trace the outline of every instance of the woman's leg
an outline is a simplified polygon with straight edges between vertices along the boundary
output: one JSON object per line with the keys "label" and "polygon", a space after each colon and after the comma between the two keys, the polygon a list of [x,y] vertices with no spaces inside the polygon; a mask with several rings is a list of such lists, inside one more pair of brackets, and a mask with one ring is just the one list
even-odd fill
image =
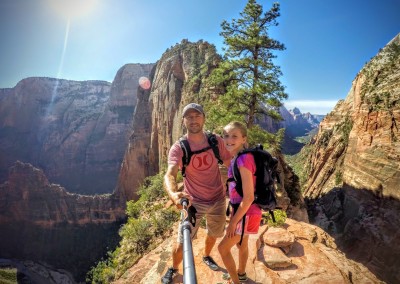
{"label": "woman's leg", "polygon": [[224,264],[230,276],[233,283],[238,284],[240,283],[239,280],[237,273],[236,266],[234,259],[231,252],[231,248],[240,241],[240,235],[235,235],[234,237],[230,238],[224,236],[219,245],[218,244],[218,249]]}
{"label": "woman's leg", "polygon": [[243,274],[246,272],[246,268],[248,257],[248,245],[249,235],[244,235],[243,238],[241,245],[237,244],[237,246],[239,250],[239,262],[238,266],[237,273],[242,274]]}

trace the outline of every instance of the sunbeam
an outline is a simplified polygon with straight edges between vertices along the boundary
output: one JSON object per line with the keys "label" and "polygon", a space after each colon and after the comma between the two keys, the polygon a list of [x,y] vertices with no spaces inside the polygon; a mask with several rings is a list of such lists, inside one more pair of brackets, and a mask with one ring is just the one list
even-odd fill
{"label": "sunbeam", "polygon": [[70,19],[68,19],[67,22],[66,29],[65,33],[64,40],[63,48],[60,62],[57,75],[57,78],[60,78],[61,75],[64,62],[65,52],[66,52],[69,35],[70,25]]}
{"label": "sunbeam", "polygon": [[54,100],[57,95],[57,91],[59,84],[59,79],[61,79],[65,55],[67,48],[70,26],[70,19],[67,19],[66,29],[65,31],[64,42],[60,60],[57,75],[57,79],[54,87],[52,93],[51,100],[46,112],[46,116],[50,115],[50,114],[52,110]]}

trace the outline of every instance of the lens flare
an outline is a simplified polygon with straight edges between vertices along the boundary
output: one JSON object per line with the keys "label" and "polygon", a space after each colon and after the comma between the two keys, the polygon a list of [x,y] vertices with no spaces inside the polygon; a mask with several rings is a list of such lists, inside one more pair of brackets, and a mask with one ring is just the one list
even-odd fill
{"label": "lens flare", "polygon": [[140,77],[139,80],[139,84],[142,89],[146,90],[150,89],[151,85],[151,84],[150,80],[146,77]]}
{"label": "lens flare", "polygon": [[59,15],[68,19],[71,19],[87,17],[91,11],[93,11],[96,5],[98,0],[47,0],[48,5]]}

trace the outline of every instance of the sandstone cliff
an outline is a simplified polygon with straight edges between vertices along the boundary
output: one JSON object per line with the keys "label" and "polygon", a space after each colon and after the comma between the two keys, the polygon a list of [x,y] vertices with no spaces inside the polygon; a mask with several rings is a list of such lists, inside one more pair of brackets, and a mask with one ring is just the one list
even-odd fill
{"label": "sandstone cliff", "polygon": [[47,176],[52,182],[61,184],[71,192],[91,194],[100,193],[111,193],[115,187],[120,166],[127,145],[133,117],[133,112],[136,105],[140,76],[148,76],[153,64],[127,64],[118,71],[112,84],[99,81],[86,81],[82,82],[45,78],[27,78],[18,83],[14,88],[2,90],[0,94],[0,183],[4,182],[7,176],[7,170],[17,160],[29,163],[44,170]]}
{"label": "sandstone cliff", "polygon": [[82,280],[89,269],[102,257],[106,254],[109,249],[115,247],[119,240],[118,233],[119,226],[125,219],[124,204],[120,204],[118,198],[112,195],[105,195],[87,196],[69,193],[62,187],[56,184],[51,184],[42,171],[29,164],[17,162],[10,169],[8,181],[0,185],[0,246],[1,258],[29,260],[51,264],[54,268],[67,270],[72,273],[76,280]]}
{"label": "sandstone cliff", "polygon": [[308,163],[309,178],[304,194],[310,201],[313,220],[325,229],[337,236],[342,248],[351,256],[358,260],[362,260],[375,273],[389,283],[400,283],[400,274],[397,269],[400,265],[400,241],[398,229],[400,225],[397,217],[400,213],[399,209],[400,191],[400,42],[400,33],[372,59],[357,75],[346,99],[339,102],[334,109],[320,124],[318,134],[308,147],[311,151]]}
{"label": "sandstone cliff", "polygon": [[184,39],[181,44],[178,44],[165,52],[157,64],[150,78],[152,83],[150,90],[142,90],[138,99],[138,106],[135,111],[135,118],[132,132],[129,139],[129,145],[124,157],[118,182],[117,193],[125,196],[128,201],[137,197],[136,191],[142,180],[147,176],[154,174],[165,167],[168,151],[173,142],[177,140],[183,133],[180,114],[184,106],[191,101],[203,102],[212,95],[204,86],[204,80],[215,66],[219,59],[214,46],[202,41],[193,44]]}
{"label": "sandstone cliff", "polygon": [[[247,264],[246,271],[249,278],[245,283],[261,283],[265,284],[274,283],[374,283],[383,283],[378,279],[363,265],[346,258],[343,253],[337,250],[334,239],[318,227],[305,223],[288,219],[282,228],[275,228],[264,225],[260,227],[259,234],[250,236],[249,245],[249,258]],[[135,265],[131,268],[119,279],[112,283],[116,284],[141,283],[145,284],[160,283],[160,279],[171,264],[171,253],[172,245],[176,238],[176,230],[173,236],[167,239],[159,246],[144,257]],[[199,237],[193,241],[193,250],[197,279],[199,284],[219,283],[225,283],[222,279],[222,274],[226,272],[219,254],[216,249],[212,251],[211,255],[221,267],[216,271],[212,271],[202,263],[204,241],[206,233],[204,228],[199,228]],[[174,279],[174,283],[183,283],[183,269],[181,264],[178,274]],[[238,252],[235,246],[232,251],[237,260]],[[217,239],[217,245],[222,240]]]}
{"label": "sandstone cliff", "polygon": [[83,225],[91,223],[110,223],[118,221],[124,218],[124,214],[123,205],[112,195],[102,195],[88,196],[70,193],[58,184],[50,184],[42,170],[35,168],[29,164],[22,163],[18,161],[10,169],[8,181],[0,185],[0,224],[16,222],[25,222],[47,228],[59,224],[66,224]]}

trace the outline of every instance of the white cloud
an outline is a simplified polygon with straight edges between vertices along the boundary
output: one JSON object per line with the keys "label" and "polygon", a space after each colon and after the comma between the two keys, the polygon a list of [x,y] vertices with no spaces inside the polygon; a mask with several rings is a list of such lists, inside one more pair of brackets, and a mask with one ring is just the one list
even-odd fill
{"label": "white cloud", "polygon": [[297,107],[302,113],[306,113],[309,112],[312,114],[320,114],[325,115],[331,111],[334,107],[337,104],[338,100],[289,100],[284,102],[284,106],[289,110],[294,108]]}

